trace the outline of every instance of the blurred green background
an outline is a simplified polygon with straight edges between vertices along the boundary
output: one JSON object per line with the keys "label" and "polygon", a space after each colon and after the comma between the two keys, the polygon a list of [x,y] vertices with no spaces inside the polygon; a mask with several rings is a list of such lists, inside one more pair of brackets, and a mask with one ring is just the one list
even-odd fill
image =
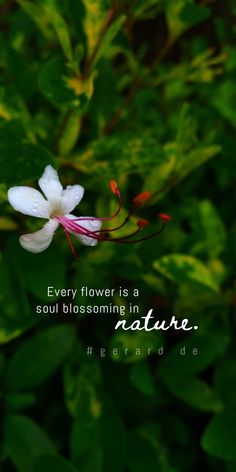
{"label": "blurred green background", "polygon": [[[236,66],[236,6],[233,1],[209,0],[0,0],[0,218],[1,240],[0,271],[0,358],[1,470],[27,472],[194,472],[200,470],[226,472],[236,472],[236,408],[235,293],[236,235],[234,194],[235,190]],[[35,186],[47,163],[57,168],[63,185],[78,183],[85,187],[85,196],[79,208],[79,215],[105,216],[114,212],[116,201],[109,188],[109,179],[115,179],[119,183],[124,203],[121,218],[126,215],[134,196],[145,190],[152,193],[152,199],[138,211],[138,217],[150,219],[150,231],[156,231],[159,211],[172,215],[173,220],[158,238],[135,246],[101,243],[95,249],[75,244],[80,260],[74,260],[62,229],[58,230],[50,249],[41,254],[29,254],[19,246],[18,235],[38,229],[41,222],[15,212],[7,202],[7,189],[14,184]],[[35,314],[35,305],[49,303],[46,291],[48,285],[79,288],[83,286],[140,289],[140,315],[152,307],[157,317],[167,320],[172,314],[189,319],[200,328],[193,333],[171,332],[113,331],[117,317],[97,315],[85,316],[40,316]],[[78,298],[76,304],[104,304],[107,300]],[[155,349],[164,345],[164,356],[147,356],[147,348]],[[127,305],[135,300],[115,295],[114,304]],[[88,356],[85,351],[88,345],[94,346],[95,354]],[[119,355],[112,358],[112,347],[119,347]],[[106,347],[106,356],[101,358],[98,351]],[[184,357],[178,353],[183,345],[187,351]],[[130,229],[135,227],[135,216],[130,223]],[[191,354],[194,348],[198,348],[198,356]],[[130,355],[123,355],[128,346]]]}

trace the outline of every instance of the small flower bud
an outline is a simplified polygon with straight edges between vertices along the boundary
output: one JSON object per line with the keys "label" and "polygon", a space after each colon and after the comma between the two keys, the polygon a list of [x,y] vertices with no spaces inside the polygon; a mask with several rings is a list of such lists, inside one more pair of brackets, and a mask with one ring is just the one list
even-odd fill
{"label": "small flower bud", "polygon": [[172,218],[171,216],[163,213],[160,213],[159,216],[161,220],[162,218],[163,222],[167,222],[171,220]]}
{"label": "small flower bud", "polygon": [[151,198],[151,196],[150,192],[146,191],[143,192],[138,195],[133,199],[133,203],[136,205],[141,205],[141,204],[146,202],[147,201]]}
{"label": "small flower bud", "polygon": [[140,219],[139,221],[138,219],[137,225],[139,228],[143,228],[147,226],[149,223],[146,219]]}

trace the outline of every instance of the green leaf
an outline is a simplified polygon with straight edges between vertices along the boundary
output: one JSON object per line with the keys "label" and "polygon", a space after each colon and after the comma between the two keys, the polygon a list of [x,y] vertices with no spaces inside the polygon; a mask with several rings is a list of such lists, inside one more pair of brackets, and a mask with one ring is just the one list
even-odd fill
{"label": "green leaf", "polygon": [[63,130],[63,132],[59,140],[58,148],[61,155],[64,156],[70,153],[77,141],[80,133],[81,127],[81,117],[79,111],[75,111],[70,114],[70,115]]}
{"label": "green leaf", "polygon": [[29,407],[34,403],[35,403],[36,399],[35,395],[30,393],[6,393],[5,398],[5,402],[6,408],[10,410],[17,411],[22,410]]}
{"label": "green leaf", "polygon": [[224,80],[217,88],[215,93],[212,96],[211,100],[214,107],[219,114],[225,119],[235,128],[236,126],[236,112],[234,104],[236,97],[235,91],[234,80]]}
{"label": "green leaf", "polygon": [[201,141],[199,141],[197,134],[198,123],[194,117],[193,111],[188,103],[184,103],[181,109],[178,123],[177,134],[175,142],[167,143],[164,148],[165,152],[171,161],[172,160],[175,164],[174,168],[172,171],[170,185],[175,185],[194,170],[202,165],[221,151],[221,147],[217,145],[213,145],[205,144]]}
{"label": "green leaf", "polygon": [[236,451],[235,447],[236,439],[236,415],[235,408],[229,408],[224,409],[222,413],[218,414],[211,419],[203,435],[201,443],[203,448],[207,453],[212,455],[220,459],[236,463]]}
{"label": "green leaf", "polygon": [[88,360],[80,359],[81,368],[78,370],[78,360],[74,354],[65,366],[64,373],[64,382],[65,394],[67,406],[71,414],[75,417],[71,432],[70,442],[71,456],[74,464],[78,465],[84,472],[103,472],[103,454],[99,440],[99,421],[102,411],[102,400],[100,392],[101,376],[100,367],[98,362],[92,359]]}
{"label": "green leaf", "polygon": [[0,181],[8,185],[19,184],[28,180],[32,180],[38,178],[42,173],[46,165],[50,164],[55,165],[55,162],[53,157],[49,151],[40,146],[29,143],[24,136],[22,129],[18,122],[10,122],[0,126]]}
{"label": "green leaf", "polygon": [[49,2],[49,4],[38,4],[23,0],[16,0],[20,6],[25,12],[35,23],[41,32],[48,40],[52,40],[53,36],[53,28],[67,60],[72,63],[73,59],[73,52],[71,42],[69,29],[67,24],[62,16],[59,11],[59,9],[54,2]]}
{"label": "green leaf", "polygon": [[223,408],[222,402],[215,391],[206,383],[199,379],[191,376],[189,377],[185,377],[165,376],[165,382],[168,387],[174,396],[180,399],[187,404],[193,407],[202,411],[217,412],[221,411]]}
{"label": "green leaf", "polygon": [[[80,358],[80,369],[78,369],[78,360],[74,354],[65,367],[64,381],[67,405],[70,411],[75,418],[71,434],[71,455],[74,464],[78,465],[83,471],[90,472],[100,472],[111,469],[115,472],[123,472],[125,461],[125,430],[121,419],[110,397],[101,388],[101,375],[99,362],[93,359]],[[114,464],[114,457],[117,458]]]}
{"label": "green leaf", "polygon": [[123,15],[122,15],[114,21],[105,33],[101,41],[97,52],[95,58],[93,62],[93,66],[106,54],[111,43],[123,25],[126,19],[127,18]]}
{"label": "green leaf", "polygon": [[87,48],[88,54],[90,57],[93,53],[96,47],[101,34],[102,29],[103,29],[106,17],[108,13],[109,4],[107,0],[83,0],[85,11],[84,24],[84,30],[86,35],[87,41]]}
{"label": "green leaf", "polygon": [[[24,271],[22,271],[21,276],[24,286],[29,292],[39,299],[47,303],[53,302],[57,300],[58,296],[55,295],[48,297],[48,287],[52,286],[57,287],[64,287],[66,280],[66,262],[64,254],[61,252],[60,247],[53,245],[50,246],[47,251],[37,254],[37,258],[36,263],[32,263],[32,254],[21,248],[18,240],[12,238],[8,245],[8,252],[17,260],[20,267],[24,267]],[[48,269],[45,271],[45,266]],[[36,319],[37,315],[35,315]]]}
{"label": "green leaf", "polygon": [[[79,352],[83,348],[80,346],[76,346],[78,349],[79,354],[73,352],[71,356],[66,363],[64,369],[64,385],[66,405],[69,411],[72,416],[81,415],[85,414],[95,420],[99,417],[101,410],[101,404],[97,389],[101,382],[101,375],[100,366],[98,362],[92,359],[87,360],[83,359],[82,353]],[[77,367],[81,364],[80,369]],[[82,358],[84,362],[80,362]]]}
{"label": "green leaf", "polygon": [[138,428],[131,431],[129,435],[129,441],[128,446],[129,452],[128,463],[130,472],[144,472],[142,471],[151,472],[157,471],[160,472],[178,472],[175,468],[170,465],[164,446],[161,444],[159,430],[157,425],[153,423],[141,424]]}
{"label": "green leaf", "polygon": [[155,387],[148,363],[145,361],[141,362],[139,362],[133,365],[132,364],[130,375],[131,381],[134,386],[142,393],[148,396],[152,396],[155,395]]}
{"label": "green leaf", "polygon": [[36,462],[33,468],[33,472],[78,472],[78,468],[77,470],[71,463],[60,456],[55,455],[51,455],[47,454],[49,455],[44,455],[39,458]]}
{"label": "green leaf", "polygon": [[47,16],[45,12],[41,6],[31,2],[23,0],[16,0],[19,5],[25,12],[35,23],[42,34],[46,38],[50,40],[51,38],[52,40],[52,34],[51,30]]}
{"label": "green leaf", "polygon": [[60,44],[65,56],[70,63],[74,62],[73,61],[73,52],[72,48],[69,28],[66,22],[62,16],[59,12],[59,8],[57,8],[55,4],[50,3],[49,5],[44,5],[43,9],[45,12],[46,16],[51,24],[52,24],[54,28]]}
{"label": "green leaf", "polygon": [[199,220],[197,220],[196,234],[198,235],[198,240],[193,249],[194,253],[201,252],[202,250],[206,251],[208,255],[212,258],[216,258],[220,255],[224,248],[226,240],[226,232],[224,224],[216,208],[210,200],[204,200],[199,203]]}
{"label": "green leaf", "polygon": [[161,5],[161,0],[146,0],[144,3],[142,0],[138,0],[134,5],[134,13],[136,18],[139,19],[146,19],[153,18],[154,14],[159,12]]}
{"label": "green leaf", "polygon": [[177,38],[187,30],[196,24],[205,20],[210,16],[210,12],[209,8],[194,4],[191,0],[170,0],[167,2],[166,17],[167,23],[168,25],[169,33],[172,38]]}
{"label": "green leaf", "polygon": [[180,16],[183,21],[189,25],[193,26],[194,25],[200,22],[204,21],[209,18],[211,12],[209,8],[199,5],[193,4],[195,3],[186,3],[182,9],[181,12]]}
{"label": "green leaf", "polygon": [[45,432],[31,419],[23,415],[10,414],[5,418],[4,431],[7,451],[11,460],[19,472],[33,472],[33,466],[36,460],[43,454],[52,454],[56,453],[53,444]]}
{"label": "green leaf", "polygon": [[200,332],[196,332],[189,336],[183,341],[177,343],[161,362],[161,371],[164,378],[172,377],[178,374],[179,377],[194,375],[204,370],[225,352],[229,344],[230,339],[228,335],[222,332],[201,334]]}
{"label": "green leaf", "polygon": [[139,433],[133,432],[135,433],[130,434],[129,443],[129,448],[130,452],[129,459],[129,467],[131,472],[143,472],[144,468],[148,472],[153,472],[156,465],[157,459],[155,450],[145,437],[143,438]]}
{"label": "green leaf", "polygon": [[152,193],[157,193],[159,198],[163,194],[165,193],[169,183],[172,175],[175,170],[176,162],[176,157],[173,155],[167,155],[169,154],[162,151],[159,158],[160,162],[154,167],[145,180],[143,187],[144,190],[148,189]]}
{"label": "green leaf", "polygon": [[[103,391],[103,404],[102,413],[99,422],[99,434],[102,447],[104,454],[104,471],[125,472],[126,456],[126,431],[122,420],[111,398]],[[116,459],[114,462],[114,456]]]}
{"label": "green leaf", "polygon": [[72,455],[73,463],[85,472],[103,472],[103,453],[100,443],[99,445],[98,426],[98,422],[93,418],[87,416],[87,410],[82,414],[78,415],[73,424],[71,434],[71,443]]}
{"label": "green leaf", "polygon": [[[6,374],[6,386],[8,390],[13,390],[31,388],[35,387],[46,380],[50,376],[51,376],[69,354],[73,346],[75,339],[75,332],[73,326],[65,325],[59,325],[43,330],[24,342],[15,352],[10,360]],[[32,362],[28,361],[32,358]],[[21,369],[23,365],[25,369]]]}
{"label": "green leaf", "polygon": [[234,407],[236,406],[236,374],[235,365],[236,359],[235,354],[230,351],[228,356],[224,358],[216,364],[215,368],[214,379],[214,384],[215,388],[222,398],[226,405]]}
{"label": "green leaf", "polygon": [[210,146],[202,146],[197,149],[193,150],[186,155],[183,154],[177,161],[176,168],[175,170],[177,178],[181,180],[187,176],[191,172],[202,165],[210,159],[215,156],[221,151],[221,147],[217,145],[212,145]]}
{"label": "green leaf", "polygon": [[199,260],[194,257],[189,255],[179,254],[170,254],[172,255],[165,256],[155,261],[153,265],[155,269],[175,283],[186,283],[186,282],[195,284],[196,283],[210,289],[214,291],[218,291],[218,287],[215,281],[215,279],[208,267]]}
{"label": "green leaf", "polygon": [[4,344],[17,337],[32,326],[37,321],[32,318],[32,316],[30,312],[28,300],[23,282],[21,269],[17,260],[10,253],[6,253],[4,256],[0,256],[0,276],[1,280],[0,291],[0,308],[1,312],[0,323],[0,344]]}
{"label": "green leaf", "polygon": [[120,331],[115,333],[112,338],[109,345],[110,356],[114,361],[119,362],[123,362],[127,363],[136,362],[146,359],[150,353],[156,352],[157,346],[162,346],[163,342],[163,338],[160,332],[161,331],[151,332],[148,333],[143,331],[129,332],[124,332]]}
{"label": "green leaf", "polygon": [[61,108],[68,109],[72,108],[73,109],[82,110],[91,98],[93,91],[93,75],[86,79],[84,79],[77,75],[72,75],[70,71],[66,66],[61,58],[53,58],[43,67],[39,76],[39,85],[42,92],[50,102]]}

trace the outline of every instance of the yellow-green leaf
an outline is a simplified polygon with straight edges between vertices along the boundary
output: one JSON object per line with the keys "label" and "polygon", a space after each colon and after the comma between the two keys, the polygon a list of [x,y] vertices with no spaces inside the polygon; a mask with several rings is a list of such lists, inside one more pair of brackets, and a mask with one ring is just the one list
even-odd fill
{"label": "yellow-green leaf", "polygon": [[178,254],[172,254],[163,257],[155,261],[153,265],[155,269],[168,278],[174,282],[179,283],[186,282],[199,284],[214,291],[218,291],[218,287],[215,280],[214,276],[206,265],[196,258],[190,255]]}

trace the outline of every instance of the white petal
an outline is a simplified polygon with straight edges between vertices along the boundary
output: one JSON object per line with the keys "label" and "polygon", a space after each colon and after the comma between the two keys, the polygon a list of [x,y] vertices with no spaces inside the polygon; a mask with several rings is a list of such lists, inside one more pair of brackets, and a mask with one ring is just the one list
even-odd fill
{"label": "white petal", "polygon": [[58,222],[55,220],[51,219],[44,225],[42,229],[32,233],[21,236],[19,240],[22,247],[27,250],[33,253],[39,253],[43,251],[48,248],[52,240],[54,233],[56,230],[58,226]]}
{"label": "white petal", "polygon": [[60,207],[63,214],[65,214],[69,213],[74,210],[74,209],[80,202],[82,198],[84,193],[84,189],[82,186],[78,185],[74,185],[72,186],[67,186],[65,190],[63,190],[62,195]]}
{"label": "white petal", "polygon": [[54,202],[60,198],[62,194],[63,188],[59,180],[58,174],[56,170],[50,165],[46,166],[46,167],[42,176],[39,180],[39,185],[44,194],[48,200]]}
{"label": "white petal", "polygon": [[49,218],[50,211],[50,207],[49,202],[45,200],[41,193],[37,190],[26,186],[18,186],[12,187],[8,190],[8,199],[13,208],[18,211],[24,214],[41,218]]}
{"label": "white petal", "polygon": [[[90,231],[97,231],[101,229],[102,223],[102,222],[96,219],[92,220],[83,221],[84,217],[80,217],[77,222],[81,226],[82,226]],[[97,245],[98,241],[95,239],[91,238],[88,236],[86,236],[71,232],[78,238],[81,243],[87,246],[93,246]],[[68,218],[72,219],[79,218],[73,215],[69,214],[68,215],[64,215]]]}

